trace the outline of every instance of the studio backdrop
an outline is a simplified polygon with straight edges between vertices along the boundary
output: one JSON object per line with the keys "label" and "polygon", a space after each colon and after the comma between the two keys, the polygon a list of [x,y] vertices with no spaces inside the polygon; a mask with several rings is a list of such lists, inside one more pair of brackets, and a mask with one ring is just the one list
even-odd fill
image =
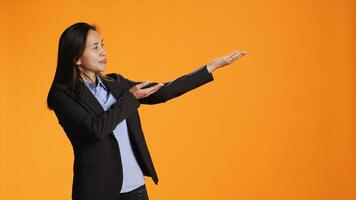
{"label": "studio backdrop", "polygon": [[146,139],[159,179],[158,186],[151,179],[145,176],[150,199],[155,200],[288,200],[356,200],[355,73],[356,2],[351,0],[152,0],[121,1],[107,0],[100,1],[84,0],[43,1],[33,0],[0,0],[0,11],[0,196],[2,200],[43,199],[59,200],[70,199],[73,173],[73,149],[53,112],[46,108],[46,97],[55,73],[59,38],[64,29],[77,22],[85,22],[96,25],[105,42],[108,63],[104,74],[115,72],[135,81],[149,80],[159,82],[169,81],[193,71],[219,56],[227,54],[234,50],[246,50],[248,54],[232,64],[213,72],[214,81],[167,102],[155,105],[141,105],[139,110]]}

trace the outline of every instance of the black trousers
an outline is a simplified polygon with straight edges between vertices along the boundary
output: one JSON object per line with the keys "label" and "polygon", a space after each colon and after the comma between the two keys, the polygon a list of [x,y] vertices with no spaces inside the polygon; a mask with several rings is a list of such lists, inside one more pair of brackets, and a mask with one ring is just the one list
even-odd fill
{"label": "black trousers", "polygon": [[149,200],[148,195],[145,184],[137,188],[136,189],[126,193],[120,193],[119,197],[115,200]]}

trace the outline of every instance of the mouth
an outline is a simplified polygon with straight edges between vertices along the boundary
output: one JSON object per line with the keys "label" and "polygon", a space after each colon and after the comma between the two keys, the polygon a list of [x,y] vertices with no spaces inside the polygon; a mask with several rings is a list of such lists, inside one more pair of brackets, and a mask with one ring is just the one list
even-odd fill
{"label": "mouth", "polygon": [[100,61],[99,62],[99,63],[106,64],[107,62],[107,60],[105,59]]}

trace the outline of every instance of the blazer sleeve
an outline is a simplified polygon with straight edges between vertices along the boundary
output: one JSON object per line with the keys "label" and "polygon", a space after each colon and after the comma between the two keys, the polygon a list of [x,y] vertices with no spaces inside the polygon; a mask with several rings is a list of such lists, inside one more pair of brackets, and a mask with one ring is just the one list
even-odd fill
{"label": "blazer sleeve", "polygon": [[[137,100],[142,104],[155,104],[162,103],[179,96],[187,92],[207,83],[214,80],[213,76],[207,69],[206,65],[201,67],[188,74],[183,75],[171,81],[165,82],[163,83],[164,85],[154,93],[146,97]],[[131,87],[143,81],[133,81],[120,75],[119,76],[126,81],[128,81]],[[152,82],[143,88],[154,86],[158,82]]]}
{"label": "blazer sleeve", "polygon": [[61,125],[64,129],[67,134],[72,138],[78,138],[90,140],[99,140],[112,133],[118,123],[125,119],[126,117],[135,112],[136,112],[140,105],[138,101],[133,95],[132,93],[128,91],[121,96],[116,102],[111,105],[112,106],[100,115],[92,115],[86,110],[76,101],[68,94],[60,89],[56,89],[53,93],[52,99],[54,107],[54,111]]}

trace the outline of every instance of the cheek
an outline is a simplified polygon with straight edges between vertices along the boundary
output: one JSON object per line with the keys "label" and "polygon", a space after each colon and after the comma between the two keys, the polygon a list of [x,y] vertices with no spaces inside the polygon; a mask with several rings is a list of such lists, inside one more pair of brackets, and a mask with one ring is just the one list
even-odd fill
{"label": "cheek", "polygon": [[96,66],[97,64],[98,66],[98,58],[96,54],[89,54],[91,53],[87,54],[84,57],[84,64],[87,65],[88,68],[92,68]]}

